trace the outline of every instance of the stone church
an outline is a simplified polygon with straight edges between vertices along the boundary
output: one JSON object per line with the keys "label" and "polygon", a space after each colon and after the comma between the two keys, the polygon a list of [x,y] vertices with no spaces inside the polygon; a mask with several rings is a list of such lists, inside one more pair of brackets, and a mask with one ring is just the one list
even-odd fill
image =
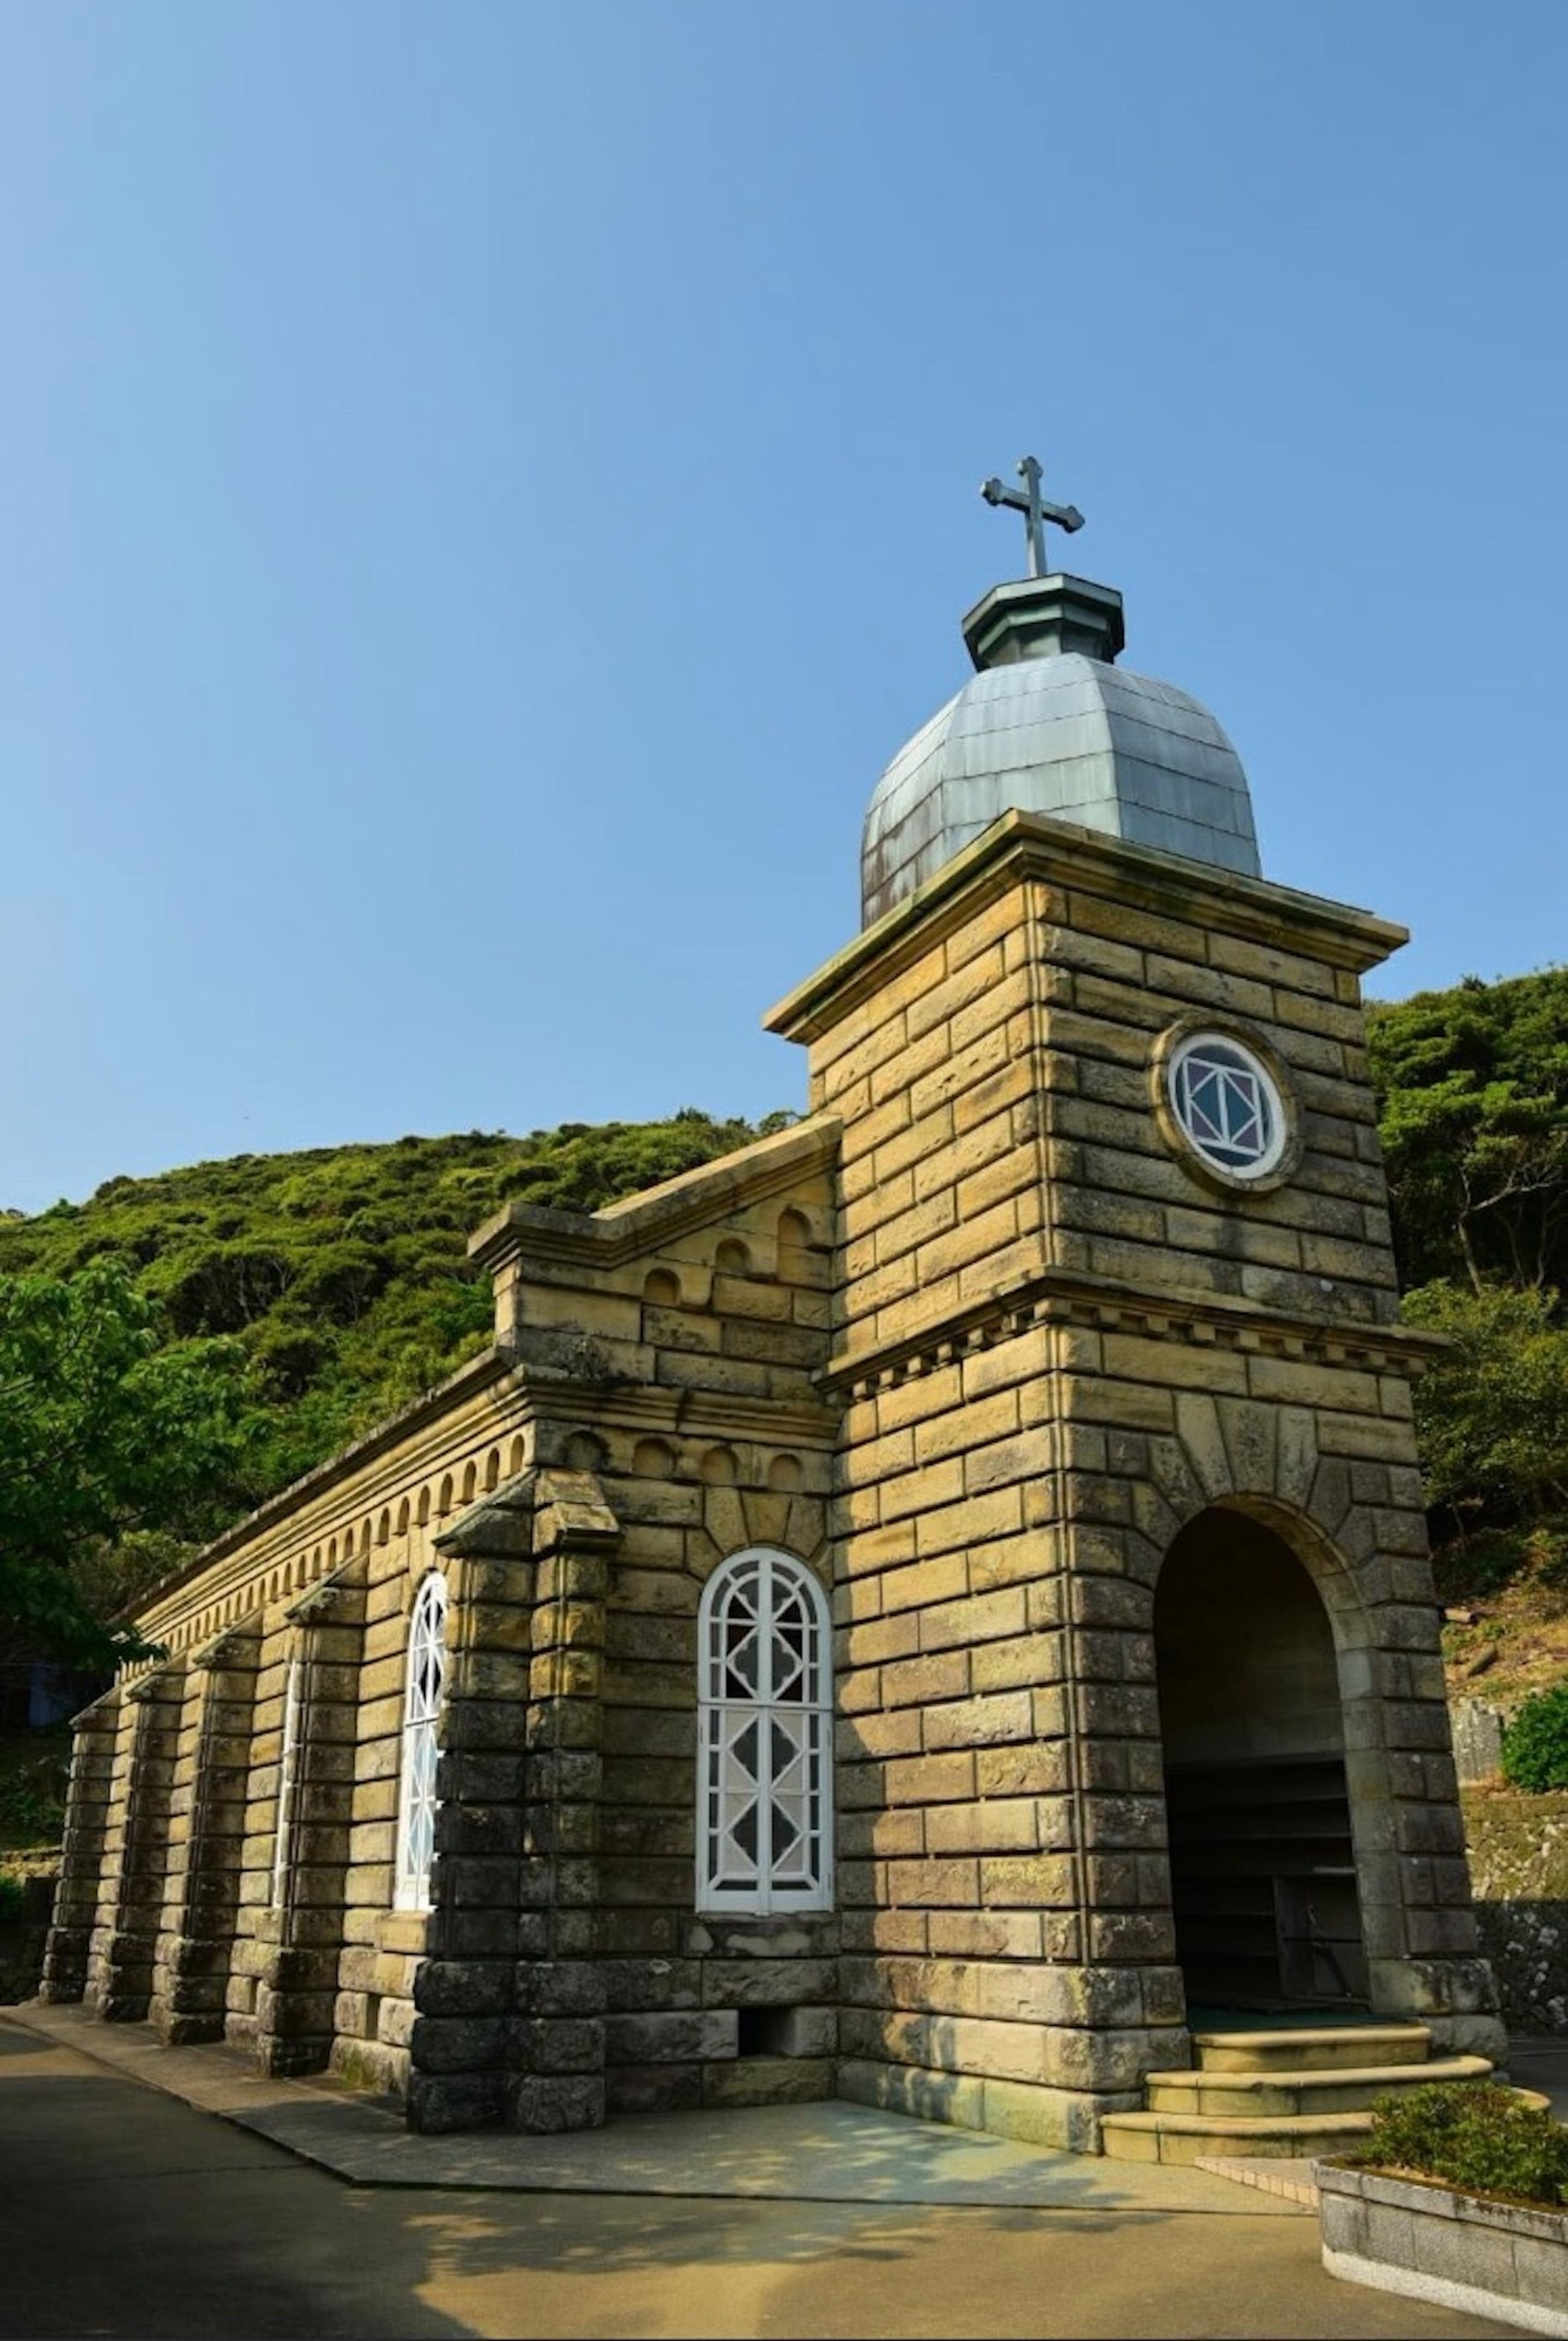
{"label": "stone church", "polygon": [[138,1619],[166,1656],[126,1675],[78,1720],[65,1855],[44,1993],[183,2042],[246,2043],[261,2066],[397,2092],[418,2128],[568,2129],[640,2111],[838,2096],[1078,2151],[1188,2157],[1222,2141],[1285,2154],[1358,2122],[1374,2084],[1488,2070],[1503,2042],[1473,1920],[1412,1420],[1411,1386],[1433,1342],[1401,1324],[1359,984],[1405,937],[1384,921],[1261,876],[1245,772],[1215,718],[1183,691],[1124,669],[1121,595],[1050,566],[1038,467],[985,494],[1026,514],[1031,575],[989,592],[963,623],[974,674],[888,764],[864,822],[863,931],[765,1020],[808,1053],[809,1112],[794,1127],[594,1215],[513,1206],[472,1239],[495,1291],[494,1347],[218,1539]]}

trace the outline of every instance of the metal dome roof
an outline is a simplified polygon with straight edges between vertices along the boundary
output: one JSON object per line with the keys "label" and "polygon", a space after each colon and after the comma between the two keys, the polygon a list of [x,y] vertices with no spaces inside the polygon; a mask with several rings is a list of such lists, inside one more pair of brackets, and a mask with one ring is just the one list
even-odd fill
{"label": "metal dome roof", "polygon": [[888,765],[871,801],[863,832],[862,885],[864,922],[870,925],[1010,810],[1034,811],[1243,874],[1261,875],[1247,780],[1236,752],[1211,712],[1175,687],[1073,651],[1025,656],[980,671],[916,732]]}

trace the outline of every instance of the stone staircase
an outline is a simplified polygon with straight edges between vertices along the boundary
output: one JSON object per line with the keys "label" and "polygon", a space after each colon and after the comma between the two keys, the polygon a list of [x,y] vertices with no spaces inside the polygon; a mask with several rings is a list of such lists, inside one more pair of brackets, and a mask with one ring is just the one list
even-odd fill
{"label": "stone staircase", "polygon": [[1485,2079],[1494,2067],[1479,2055],[1433,2058],[1430,2031],[1423,2026],[1361,2024],[1338,2027],[1303,2026],[1279,2029],[1193,2031],[1193,2068],[1149,2074],[1144,2081],[1147,2110],[1107,2116],[1102,2124],[1104,2153],[1114,2159],[1188,2164],[1212,2157],[1305,2158],[1334,2153],[1370,2129],[1373,2100],[1392,2091],[1422,2084]]}

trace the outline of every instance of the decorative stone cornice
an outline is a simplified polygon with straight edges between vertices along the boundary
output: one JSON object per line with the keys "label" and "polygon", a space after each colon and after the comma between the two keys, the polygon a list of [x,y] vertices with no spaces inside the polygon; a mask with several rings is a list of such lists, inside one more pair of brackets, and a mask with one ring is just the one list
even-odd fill
{"label": "decorative stone cornice", "polygon": [[1250,877],[1207,867],[1045,816],[1014,810],[1001,816],[983,835],[793,991],[764,1018],[764,1028],[796,1041],[813,1041],[885,985],[891,976],[1011,889],[1030,879],[1093,894],[1235,937],[1301,951],[1325,964],[1359,973],[1380,963],[1408,939],[1408,931],[1363,911]]}
{"label": "decorative stone cornice", "polygon": [[819,1447],[832,1446],[837,1435],[837,1407],[806,1397],[785,1399],[708,1391],[686,1386],[644,1383],[603,1384],[532,1364],[524,1370],[532,1420],[578,1422],[594,1429],[617,1429],[668,1437],[684,1435],[759,1439]]}
{"label": "decorative stone cornice", "polygon": [[519,1257],[587,1270],[605,1270],[774,1193],[790,1193],[804,1171],[827,1165],[836,1158],[840,1127],[836,1116],[818,1115],[594,1213],[569,1212],[513,1202],[479,1229],[469,1240],[469,1255],[493,1270]]}
{"label": "decorative stone cornice", "polygon": [[1222,1296],[1152,1295],[1134,1287],[1085,1272],[1050,1270],[983,1300],[947,1310],[899,1336],[838,1353],[818,1377],[824,1390],[858,1399],[1041,1325],[1064,1325],[1195,1345],[1416,1377],[1452,1346],[1444,1337],[1395,1324],[1313,1320]]}
{"label": "decorative stone cornice", "polygon": [[[446,1380],[411,1402],[358,1440],[294,1481],[229,1528],[162,1582],[138,1605],[137,1617],[157,1616],[175,1595],[223,1561],[242,1554],[245,1548],[305,1511],[308,1506],[424,1430],[439,1432],[444,1421],[457,1407],[495,1383],[520,1382],[522,1370],[511,1352],[492,1348],[466,1362]],[[245,1568],[215,1579],[205,1597],[218,1599],[237,1589],[253,1569],[266,1565],[259,1554]],[[384,1490],[373,1479],[356,1494],[355,1509],[385,1501]],[[413,1457],[398,1473],[394,1486],[418,1475],[423,1465]],[[444,1453],[447,1442],[437,1439],[432,1449],[433,1461]]]}

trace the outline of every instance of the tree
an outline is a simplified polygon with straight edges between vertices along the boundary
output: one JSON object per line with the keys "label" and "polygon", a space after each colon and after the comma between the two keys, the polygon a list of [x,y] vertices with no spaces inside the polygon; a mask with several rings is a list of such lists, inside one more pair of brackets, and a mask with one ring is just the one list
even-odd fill
{"label": "tree", "polygon": [[469,1233],[511,1199],[559,1210],[593,1210],[754,1141],[758,1129],[688,1108],[661,1123],[569,1124],[519,1138],[481,1131],[200,1163],[151,1178],[111,1178],[85,1203],[60,1202],[32,1217],[0,1215],[0,1275],[72,1278],[94,1260],[118,1259],[153,1303],[164,1343],[232,1336],[251,1359],[253,1426],[222,1517],[204,1529],[212,1534],[440,1381],[488,1343],[494,1319],[490,1280],[467,1257]]}
{"label": "tree", "polygon": [[1405,1314],[1411,1321],[1446,1335],[1453,1346],[1415,1385],[1415,1407],[1430,1505],[1448,1509],[1458,1519],[1479,1510],[1508,1519],[1568,1505],[1568,1330],[1555,1319],[1555,1293],[1492,1282],[1477,1291],[1441,1281],[1405,1296]]}
{"label": "tree", "polygon": [[247,1363],[240,1344],[225,1339],[161,1342],[155,1310],[123,1263],[99,1260],[69,1277],[0,1276],[0,1619],[15,1636],[74,1666],[95,1667],[154,1654],[154,1647],[112,1616],[117,1559],[143,1540],[202,1537],[234,1510],[229,1483],[245,1433]]}
{"label": "tree", "polygon": [[1489,1276],[1523,1286],[1568,1288],[1568,970],[1558,969],[1489,985],[1472,978],[1452,990],[1372,1009],[1368,1041],[1382,1106],[1380,1125],[1403,1278],[1410,1285],[1462,1275],[1478,1294]]}

